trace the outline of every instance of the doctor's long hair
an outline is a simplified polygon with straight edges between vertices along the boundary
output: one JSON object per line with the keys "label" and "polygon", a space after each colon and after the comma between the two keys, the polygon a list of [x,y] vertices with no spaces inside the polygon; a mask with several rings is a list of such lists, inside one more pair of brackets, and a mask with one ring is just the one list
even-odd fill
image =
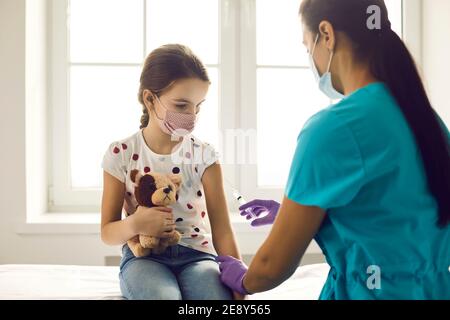
{"label": "doctor's long hair", "polygon": [[[437,201],[439,213],[439,218],[438,222],[441,227],[446,227],[450,222],[450,149],[444,130],[441,126],[437,115],[433,109],[413,58],[405,45],[398,35],[392,30],[386,6],[383,0],[303,0],[300,9],[300,14],[305,25],[312,31],[319,30],[319,25],[324,20],[330,22],[335,30],[345,33],[352,41],[356,58],[369,64],[372,74],[379,80],[386,84],[395,98],[412,131],[421,154],[427,178],[429,189]],[[367,26],[367,21],[369,17],[367,10],[372,5],[378,6],[381,10],[381,29],[370,30]]]}

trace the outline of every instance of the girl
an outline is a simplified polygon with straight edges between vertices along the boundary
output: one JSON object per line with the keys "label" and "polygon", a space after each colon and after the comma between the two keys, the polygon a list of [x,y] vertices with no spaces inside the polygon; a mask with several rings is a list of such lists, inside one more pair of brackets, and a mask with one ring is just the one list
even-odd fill
{"label": "girl", "polygon": [[[215,253],[240,257],[231,227],[223,189],[221,168],[213,148],[190,134],[194,128],[200,106],[205,99],[210,83],[205,67],[187,47],[180,45],[165,45],[153,51],[146,60],[140,79],[139,100],[143,107],[140,131],[125,139],[112,143],[107,150],[102,163],[104,171],[104,185],[102,205],[101,234],[103,242],[110,245],[123,245],[119,276],[122,294],[128,299],[191,299],[200,300],[207,299],[224,300],[234,298],[241,300],[244,296],[232,292],[220,282],[218,265],[215,261]],[[170,207],[159,207],[149,208],[138,206],[133,194],[134,187],[129,174],[134,168],[143,173],[154,172],[181,175],[182,181],[176,203]],[[142,258],[136,258],[125,243],[138,234],[142,234],[164,238],[169,237],[176,229],[182,237],[178,245],[168,248],[161,254],[151,254]],[[121,220],[122,205],[129,216]]]}

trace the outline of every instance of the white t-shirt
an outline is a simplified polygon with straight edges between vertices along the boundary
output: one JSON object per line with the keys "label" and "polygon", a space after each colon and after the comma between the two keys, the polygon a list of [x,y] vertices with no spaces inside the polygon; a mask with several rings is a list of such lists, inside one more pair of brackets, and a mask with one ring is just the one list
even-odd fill
{"label": "white t-shirt", "polygon": [[173,153],[169,155],[160,155],[153,152],[147,145],[143,136],[143,131],[141,130],[128,138],[112,143],[104,155],[102,166],[104,170],[125,184],[126,190],[124,205],[124,210],[130,215],[136,210],[137,204],[134,194],[134,184],[131,180],[130,173],[133,169],[138,169],[142,175],[148,172],[156,172],[164,174],[176,173],[182,175],[182,183],[181,188],[178,192],[178,199],[176,203],[170,206],[173,210],[174,218],[176,222],[176,229],[181,235],[180,245],[195,249],[207,253],[216,254],[212,244],[212,236],[201,179],[206,168],[218,161],[218,156],[214,149],[211,145],[202,142],[192,135],[185,136],[182,142],[176,146]]}

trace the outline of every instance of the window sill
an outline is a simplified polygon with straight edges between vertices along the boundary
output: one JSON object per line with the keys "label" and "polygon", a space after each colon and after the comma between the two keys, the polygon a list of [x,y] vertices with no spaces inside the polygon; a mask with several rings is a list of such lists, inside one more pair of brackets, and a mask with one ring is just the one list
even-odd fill
{"label": "window sill", "polygon": [[[90,234],[100,235],[100,214],[96,213],[45,213],[24,223],[20,223],[17,225],[16,232],[18,234],[30,235],[35,234],[77,234],[83,235]],[[270,230],[270,226],[255,228],[251,227],[250,224],[237,214],[232,214],[231,221],[234,231],[239,234],[248,233],[267,234]]]}
{"label": "window sill", "polygon": [[[23,223],[19,223],[16,228],[16,233],[20,235],[34,235],[38,236],[47,235],[68,235],[91,236],[100,237],[100,213],[46,213],[38,216]],[[236,213],[231,214],[231,221],[233,229],[239,243],[242,244],[240,249],[242,254],[254,254],[264,241],[269,233],[271,226],[267,226],[255,228],[251,227],[250,223]],[[320,247],[313,240],[306,252],[311,254],[321,253]]]}
{"label": "window sill", "polygon": [[36,217],[28,220],[17,225],[16,232],[18,234],[30,235],[35,234],[39,235],[44,234],[100,234],[100,215],[97,213],[45,213],[39,215]]}

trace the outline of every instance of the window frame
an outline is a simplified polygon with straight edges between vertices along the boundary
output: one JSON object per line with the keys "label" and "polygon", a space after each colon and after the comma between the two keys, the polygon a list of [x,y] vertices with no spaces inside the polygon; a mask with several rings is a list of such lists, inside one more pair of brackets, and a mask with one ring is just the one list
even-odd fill
{"label": "window frame", "polygon": [[[70,136],[70,65],[119,66],[142,66],[137,63],[71,63],[69,59],[70,46],[67,26],[68,20],[68,6],[69,0],[49,0],[48,7],[50,19],[49,28],[50,37],[49,64],[49,94],[50,98],[49,113],[49,119],[51,123],[48,140],[50,148],[48,177],[49,212],[96,212],[100,211],[101,188],[75,188],[71,187]],[[217,0],[219,4],[219,32],[218,36],[219,48],[218,64],[204,64],[209,68],[217,68],[219,79],[219,121],[218,126],[220,130],[234,128],[236,123],[236,93],[234,87],[221,84],[230,83],[236,78],[236,58],[234,46],[236,42],[236,19],[235,15],[237,2],[232,0]],[[233,185],[237,181],[232,166],[224,165],[224,174]],[[147,1],[141,0],[143,4],[144,25],[143,44],[143,58],[146,54],[146,9]],[[216,148],[221,149],[221,144]],[[220,106],[227,106],[225,109]]]}
{"label": "window frame", "polygon": [[[219,0],[219,56],[217,65],[207,65],[207,67],[216,67],[219,75],[219,121],[218,126],[221,138],[217,147],[219,151],[224,150],[225,144],[228,144],[226,130],[255,130],[257,126],[257,81],[256,28],[256,0]],[[70,66],[68,33],[66,28],[68,20],[68,0],[48,0],[50,50],[49,55],[49,111],[49,119],[51,126],[48,139],[49,149],[49,212],[100,212],[101,188],[71,188],[70,170],[69,70]],[[239,190],[247,200],[256,198],[279,199],[283,196],[283,188],[257,187],[257,164],[239,164],[222,161],[223,176],[226,177],[225,188],[230,185]],[[421,0],[403,1],[403,36],[417,60],[421,64]],[[237,208],[237,203],[232,197],[228,197],[228,204],[233,213]],[[247,146],[249,154],[257,154],[257,143]],[[235,145],[231,151],[236,155],[239,146]],[[145,0],[141,0],[144,4],[144,30],[145,28]],[[144,31],[144,52],[146,49],[146,35]],[[122,64],[97,64],[94,65],[113,65],[117,66]],[[137,64],[123,64],[133,66]]]}
{"label": "window frame", "polygon": [[[272,67],[288,69],[305,69],[301,66],[266,66],[257,64],[256,21],[256,0],[246,0],[242,2],[241,17],[241,25],[245,27],[240,31],[241,37],[241,71],[240,69],[242,92],[248,93],[241,96],[241,105],[246,107],[241,109],[240,116],[241,129],[248,130],[257,127],[257,107],[257,69],[263,67]],[[402,35],[418,64],[421,65],[422,56],[421,51],[422,40],[421,31],[421,11],[422,5],[421,0],[410,0],[406,1],[402,0]],[[284,195],[284,186],[278,188],[258,186],[258,168],[257,164],[248,164],[240,166],[239,174],[239,187],[243,194],[249,199],[281,199]],[[250,153],[257,154],[257,144],[250,146]],[[296,136],[292,136],[292,148],[295,148],[295,140]]]}

